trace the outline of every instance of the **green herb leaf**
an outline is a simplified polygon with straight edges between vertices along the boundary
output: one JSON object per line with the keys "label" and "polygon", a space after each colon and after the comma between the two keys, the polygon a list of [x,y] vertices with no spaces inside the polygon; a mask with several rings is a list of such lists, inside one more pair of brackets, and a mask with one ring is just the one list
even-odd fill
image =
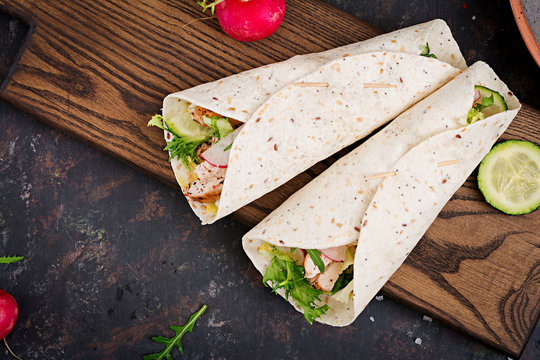
{"label": "green herb leaf", "polygon": [[290,249],[291,254],[292,253],[298,248],[294,247]]}
{"label": "green herb leaf", "polygon": [[430,53],[430,50],[429,45],[427,42],[423,49],[422,53],[420,55],[425,57],[429,57],[437,59],[437,56],[433,54]]}
{"label": "green herb leaf", "polygon": [[321,273],[325,273],[325,265],[322,259],[321,258],[321,251],[316,249],[306,249],[307,252],[310,257]]}
{"label": "green herb leaf", "polygon": [[320,296],[323,292],[312,287],[308,280],[304,276],[304,269],[302,265],[297,265],[290,256],[279,251],[275,246],[271,246],[270,249],[259,250],[259,252],[268,255],[272,257],[270,266],[266,269],[263,279],[263,283],[267,286],[269,281],[272,285],[273,293],[282,287],[285,291],[286,300],[290,297],[295,300],[296,304],[304,310],[304,317],[310,324],[329,309],[328,304],[321,307],[315,307],[315,302],[320,300]]}
{"label": "green herb leaf", "polygon": [[229,144],[226,148],[225,147],[223,151],[227,151],[230,150],[233,144],[232,141],[230,145]]}
{"label": "green herb leaf", "polygon": [[353,280],[353,265],[350,265],[346,270],[341,273],[334,286],[331,292],[333,294],[332,295],[344,288]]}
{"label": "green herb leaf", "polygon": [[159,353],[144,355],[143,358],[145,360],[161,360],[163,359],[172,360],[171,354],[171,350],[176,346],[182,355],[183,353],[183,349],[181,345],[181,337],[188,332],[192,332],[194,324],[199,317],[204,313],[208,306],[203,305],[197,312],[190,316],[189,321],[183,326],[169,326],[174,331],[176,335],[172,338],[168,338],[161,336],[156,337],[152,337],[152,340],[158,343],[165,345],[165,348]]}
{"label": "green herb leaf", "polygon": [[0,257],[0,264],[9,264],[14,263],[20,261],[24,259],[24,256],[2,256],[4,257]]}

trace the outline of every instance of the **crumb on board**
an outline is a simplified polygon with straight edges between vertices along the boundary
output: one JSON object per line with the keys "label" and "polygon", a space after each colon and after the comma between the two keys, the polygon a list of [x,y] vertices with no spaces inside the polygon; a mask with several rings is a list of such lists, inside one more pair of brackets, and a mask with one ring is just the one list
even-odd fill
{"label": "crumb on board", "polygon": [[384,299],[383,295],[379,295],[381,296],[377,296],[374,298],[378,301],[382,301]]}
{"label": "crumb on board", "polygon": [[422,319],[425,321],[429,322],[430,323],[432,322],[432,318],[428,316],[424,315]]}
{"label": "crumb on board", "polygon": [[420,338],[416,338],[414,342],[416,343],[414,344],[421,345],[422,343],[422,339]]}
{"label": "crumb on board", "polygon": [[369,319],[370,321],[374,322],[375,321],[373,316],[370,316]]}

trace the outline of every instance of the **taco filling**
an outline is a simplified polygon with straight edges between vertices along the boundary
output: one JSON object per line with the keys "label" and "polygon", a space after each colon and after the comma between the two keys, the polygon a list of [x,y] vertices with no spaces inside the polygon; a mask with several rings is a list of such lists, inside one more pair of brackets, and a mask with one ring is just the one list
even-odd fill
{"label": "taco filling", "polygon": [[347,303],[351,299],[353,290],[353,264],[356,245],[324,249],[303,249],[284,247],[280,247],[264,242],[258,248],[259,254],[264,255],[270,258],[270,265],[264,273],[263,281],[266,286],[271,286],[274,293],[279,289],[283,289],[287,300],[291,297],[299,308],[303,310],[305,319],[311,324],[316,319],[327,312],[330,306],[326,304],[320,306],[321,296],[325,294],[337,301]]}
{"label": "taco filling", "polygon": [[170,154],[169,161],[175,159],[181,162],[177,178],[186,197],[205,204],[208,211],[217,211],[217,203],[220,197],[226,172],[231,146],[243,123],[234,119],[230,119],[208,109],[184,101],[180,104],[178,113],[168,119],[158,115],[153,116],[148,125],[157,127],[166,131],[167,146],[163,149]]}

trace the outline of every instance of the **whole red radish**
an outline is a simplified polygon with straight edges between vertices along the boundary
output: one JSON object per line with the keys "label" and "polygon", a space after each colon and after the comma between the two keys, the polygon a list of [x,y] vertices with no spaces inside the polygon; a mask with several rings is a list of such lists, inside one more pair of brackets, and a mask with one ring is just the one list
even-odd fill
{"label": "whole red radish", "polygon": [[18,307],[17,303],[13,297],[9,293],[5,291],[0,289],[0,340],[5,338],[9,334],[13,328],[16,322],[18,315]]}
{"label": "whole red radish", "polygon": [[274,33],[280,26],[284,17],[286,8],[286,0],[223,0],[215,6],[217,17],[221,26],[225,33],[236,40],[248,42],[259,40],[267,37]]}

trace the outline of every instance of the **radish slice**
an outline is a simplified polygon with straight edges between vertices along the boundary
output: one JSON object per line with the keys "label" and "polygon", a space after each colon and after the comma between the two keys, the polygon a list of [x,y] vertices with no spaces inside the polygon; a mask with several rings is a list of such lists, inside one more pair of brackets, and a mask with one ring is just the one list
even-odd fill
{"label": "radish slice", "polygon": [[474,103],[478,102],[482,97],[480,92],[479,90],[475,90],[475,92]]}
{"label": "radish slice", "polygon": [[321,253],[325,256],[333,261],[338,262],[344,262],[346,258],[346,256],[347,246],[341,246],[339,247],[323,249],[320,249]]}
{"label": "radish slice", "polygon": [[221,168],[227,168],[230,152],[231,146],[237,136],[240,132],[241,126],[235,130],[219,141],[211,146],[210,148],[201,154],[201,157],[209,163],[210,165]]}

